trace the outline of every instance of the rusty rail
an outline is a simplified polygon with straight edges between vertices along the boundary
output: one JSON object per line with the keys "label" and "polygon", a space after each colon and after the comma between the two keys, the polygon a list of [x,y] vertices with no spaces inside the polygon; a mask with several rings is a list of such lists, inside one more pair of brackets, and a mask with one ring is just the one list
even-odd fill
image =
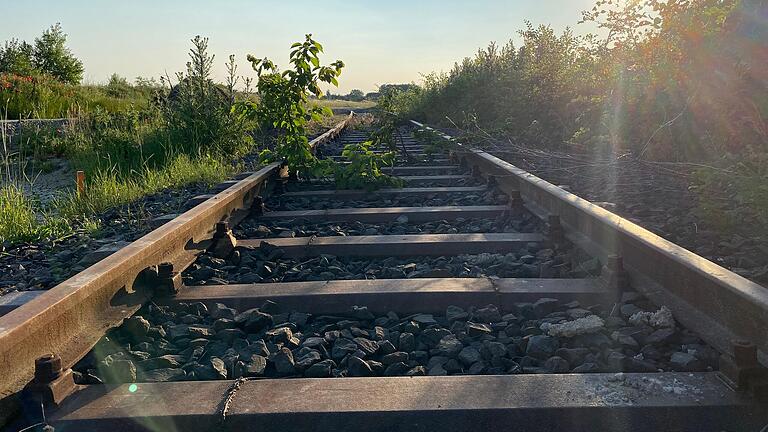
{"label": "rusty rail", "polygon": [[[157,273],[157,265],[171,262],[177,271],[189,265],[197,254],[204,250],[217,222],[228,219],[243,209],[248,209],[254,198],[261,193],[269,181],[280,173],[281,163],[272,163],[99,262],[49,290],[0,318],[0,426],[15,411],[16,403],[13,396],[32,379],[36,358],[53,353],[60,355],[64,369],[71,367],[91,349],[106,330],[121,323],[123,319],[130,316],[153,294],[151,289],[140,289],[136,283],[139,278]],[[354,115],[350,115],[325,133],[310,142],[312,147],[334,138],[348,125]]]}
{"label": "rusty rail", "polygon": [[[501,189],[519,191],[529,210],[540,216],[557,215],[571,241],[606,263],[611,256],[621,257],[630,278],[632,287],[659,305],[667,305],[682,324],[697,333],[707,342],[725,353],[732,353],[734,340],[746,340],[756,345],[761,363],[768,364],[768,290],[629,221],[558,187],[488,153],[456,143],[460,149],[459,154],[470,166],[475,167],[485,176],[494,176]],[[432,130],[420,123],[412,121],[414,125]],[[450,136],[440,133],[443,138],[453,140]]]}

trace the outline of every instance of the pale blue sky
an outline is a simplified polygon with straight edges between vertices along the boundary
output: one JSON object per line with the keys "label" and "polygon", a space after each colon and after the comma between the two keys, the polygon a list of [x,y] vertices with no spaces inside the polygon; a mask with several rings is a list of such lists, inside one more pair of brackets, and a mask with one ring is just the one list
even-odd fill
{"label": "pale blue sky", "polygon": [[210,51],[216,55],[216,75],[220,80],[224,75],[224,64],[229,54],[237,54],[241,72],[251,73],[244,54],[270,57],[285,67],[289,45],[303,38],[304,33],[312,33],[326,48],[325,63],[340,58],[347,64],[338,92],[346,92],[355,87],[371,92],[379,84],[419,81],[420,73],[447,70],[457,61],[493,41],[501,43],[517,38],[516,31],[524,27],[524,20],[549,24],[559,30],[571,25],[579,34],[591,30],[576,24],[583,9],[591,8],[595,0],[482,0],[468,1],[446,0],[376,0],[267,1],[245,0],[140,0],[118,1],[52,0],[0,0],[0,41],[15,37],[30,41],[51,24],[59,21],[69,36],[69,46],[85,65],[85,79],[89,82],[104,82],[113,71],[132,79],[137,75],[157,77],[166,72],[172,74],[183,69],[190,40],[196,33],[210,38]]}

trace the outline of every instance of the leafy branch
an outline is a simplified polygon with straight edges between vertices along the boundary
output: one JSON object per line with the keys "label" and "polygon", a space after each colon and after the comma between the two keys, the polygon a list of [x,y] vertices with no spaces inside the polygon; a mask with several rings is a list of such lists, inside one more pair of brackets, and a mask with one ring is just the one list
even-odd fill
{"label": "leafy branch", "polygon": [[336,166],[335,175],[337,189],[363,189],[371,191],[387,186],[394,187],[403,187],[403,180],[386,174],[382,170],[383,165],[393,167],[397,155],[395,152],[375,153],[371,148],[375,146],[371,140],[362,143],[346,145],[341,155],[350,162],[346,164],[340,164]]}
{"label": "leafy branch", "polygon": [[318,120],[330,110],[307,103],[310,94],[321,98],[320,82],[338,86],[338,79],[344,66],[342,61],[338,60],[327,66],[321,66],[319,55],[324,51],[322,45],[307,34],[304,41],[295,43],[291,47],[290,60],[291,68],[281,72],[276,64],[267,58],[257,58],[252,55],[247,56],[258,76],[256,89],[260,102],[243,102],[234,108],[240,115],[256,119],[262,131],[271,133],[276,137],[273,148],[266,148],[260,154],[261,162],[268,163],[281,160],[286,162],[292,173],[304,176],[316,176],[331,172],[332,163],[318,160],[312,152],[306,134],[306,126],[309,121]]}

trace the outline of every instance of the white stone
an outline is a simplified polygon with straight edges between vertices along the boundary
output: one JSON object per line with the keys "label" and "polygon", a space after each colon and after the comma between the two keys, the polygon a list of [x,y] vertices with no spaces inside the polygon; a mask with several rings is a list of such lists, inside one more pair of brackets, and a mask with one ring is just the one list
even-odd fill
{"label": "white stone", "polygon": [[651,326],[655,328],[674,327],[675,323],[671,310],[664,306],[662,306],[657,312],[638,312],[632,315],[629,319],[629,323],[633,325],[643,325],[643,324]]}
{"label": "white stone", "polygon": [[574,320],[556,324],[544,323],[540,327],[542,331],[553,337],[573,337],[578,335],[598,332],[604,328],[605,324],[601,318],[595,315],[592,315]]}

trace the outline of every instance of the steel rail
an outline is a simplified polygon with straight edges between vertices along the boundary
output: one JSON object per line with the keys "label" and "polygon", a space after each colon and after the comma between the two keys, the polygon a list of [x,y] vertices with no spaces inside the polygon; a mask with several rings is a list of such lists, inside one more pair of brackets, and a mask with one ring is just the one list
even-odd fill
{"label": "steel rail", "polygon": [[[144,236],[122,249],[42,294],[0,318],[0,426],[16,411],[15,395],[33,378],[35,360],[45,355],[54,354],[59,356],[65,369],[69,368],[84,356],[109,328],[119,325],[123,319],[131,316],[152,294],[151,290],[135,289],[134,285],[145,272],[164,262],[170,262],[178,272],[191,263],[197,254],[203,251],[217,223],[249,208],[253,199],[262,191],[269,180],[280,174],[281,162],[270,164]],[[350,123],[353,113],[326,132],[309,142],[312,148],[337,136]]]}
{"label": "steel rail", "polygon": [[[747,341],[757,346],[759,359],[765,365],[768,361],[768,289],[730,271],[623,218],[492,155],[457,142],[450,136],[438,132],[444,139],[453,140],[460,150],[460,154],[470,166],[477,166],[483,175],[494,177],[502,190],[517,190],[522,196],[528,209],[540,216],[556,215],[572,241],[603,262],[611,256],[620,256],[631,280],[631,286],[658,305],[667,305],[682,324],[724,353],[732,353],[734,340]],[[411,121],[415,126],[435,130],[415,121]]]}

